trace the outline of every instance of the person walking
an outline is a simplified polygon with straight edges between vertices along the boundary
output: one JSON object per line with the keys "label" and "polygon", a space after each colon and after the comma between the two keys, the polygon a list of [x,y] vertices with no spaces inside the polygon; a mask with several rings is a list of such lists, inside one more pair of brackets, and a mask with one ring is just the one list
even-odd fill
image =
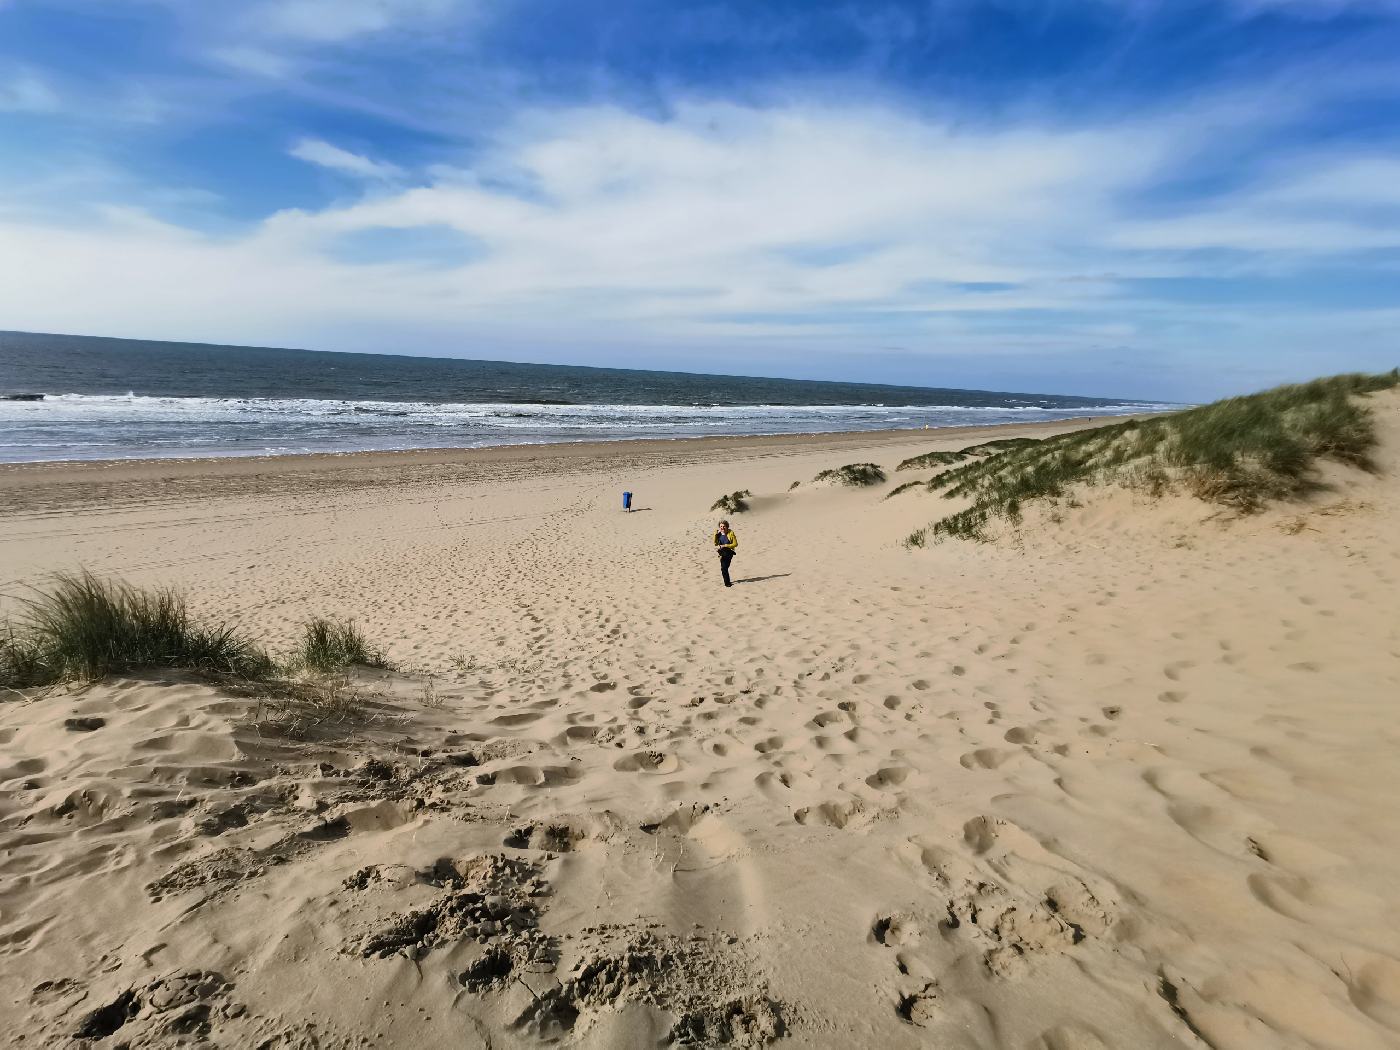
{"label": "person walking", "polygon": [[722,577],[725,587],[733,586],[729,573],[730,564],[736,553],[738,544],[737,537],[727,521],[720,521],[714,536],[714,544],[718,553]]}

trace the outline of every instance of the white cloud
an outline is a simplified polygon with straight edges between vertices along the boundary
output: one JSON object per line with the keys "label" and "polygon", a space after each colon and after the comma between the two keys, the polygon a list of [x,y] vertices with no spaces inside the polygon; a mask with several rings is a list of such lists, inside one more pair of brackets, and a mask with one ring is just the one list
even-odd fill
{"label": "white cloud", "polygon": [[[1185,204],[1149,223],[1138,218],[1141,196],[1193,147],[1202,127],[1221,135],[1220,114],[1184,113],[1166,119],[1085,129],[954,127],[894,109],[686,105],[663,120],[605,108],[538,113],[519,120],[466,168],[436,170],[427,186],[394,186],[400,168],[311,138],[295,144],[294,156],[377,184],[362,200],[317,210],[280,211],[238,236],[211,236],[127,210],[107,213],[98,223],[0,216],[0,313],[13,327],[369,349],[386,345],[523,351],[536,359],[583,346],[727,347],[741,360],[746,346],[784,347],[797,361],[824,350],[852,351],[893,340],[922,351],[996,352],[1012,346],[1068,355],[1110,340],[1143,348],[1202,336],[1218,317],[1125,294],[1126,277],[1210,275],[1191,254],[1203,248],[1229,247],[1262,263],[1400,244],[1400,224],[1341,212],[1337,200],[1393,198],[1392,164],[1369,156],[1293,158],[1292,173],[1208,204]],[[463,246],[455,261],[413,255],[416,235],[442,232]],[[1247,316],[1229,330],[1248,332]]]}
{"label": "white cloud", "polygon": [[211,52],[211,57],[221,64],[237,71],[268,79],[281,79],[292,73],[295,67],[293,62],[286,56],[264,48],[244,46],[218,48]]}
{"label": "white cloud", "polygon": [[42,78],[31,72],[22,72],[0,83],[0,112],[46,113],[56,111],[60,108],[60,97]]}
{"label": "white cloud", "polygon": [[266,35],[318,43],[334,43],[384,31],[397,26],[439,19],[460,7],[458,0],[275,0],[257,8],[249,22]]}
{"label": "white cloud", "polygon": [[1264,12],[1286,13],[1308,17],[1329,17],[1343,12],[1358,11],[1389,14],[1400,13],[1400,0],[1228,0],[1232,5],[1248,14]]}
{"label": "white cloud", "polygon": [[1235,192],[1210,205],[1194,207],[1177,216],[1150,221],[1126,221],[1118,225],[1109,242],[1123,248],[1184,251],[1214,249],[1286,255],[1297,263],[1321,255],[1400,247],[1400,162],[1387,157],[1347,156],[1321,159]]}
{"label": "white cloud", "polygon": [[373,180],[390,180],[404,176],[403,170],[397,166],[387,162],[379,161],[351,152],[319,139],[303,138],[294,144],[289,150],[290,155],[309,163],[361,178]]}

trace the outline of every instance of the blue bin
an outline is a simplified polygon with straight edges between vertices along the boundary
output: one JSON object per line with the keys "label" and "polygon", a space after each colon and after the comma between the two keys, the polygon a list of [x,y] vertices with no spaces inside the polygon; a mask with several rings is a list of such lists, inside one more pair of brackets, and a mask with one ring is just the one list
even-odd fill
{"label": "blue bin", "polygon": [[622,502],[624,511],[630,511],[632,502],[632,493],[629,491],[623,491]]}

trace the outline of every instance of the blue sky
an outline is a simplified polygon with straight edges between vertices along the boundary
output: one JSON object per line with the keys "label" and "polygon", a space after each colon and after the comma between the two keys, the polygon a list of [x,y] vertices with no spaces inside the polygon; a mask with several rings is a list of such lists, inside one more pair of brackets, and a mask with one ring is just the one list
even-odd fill
{"label": "blue sky", "polygon": [[929,0],[913,2],[606,0],[0,0],[0,327],[122,336],[1197,400],[1331,371],[1392,368],[1400,354],[1400,0]]}

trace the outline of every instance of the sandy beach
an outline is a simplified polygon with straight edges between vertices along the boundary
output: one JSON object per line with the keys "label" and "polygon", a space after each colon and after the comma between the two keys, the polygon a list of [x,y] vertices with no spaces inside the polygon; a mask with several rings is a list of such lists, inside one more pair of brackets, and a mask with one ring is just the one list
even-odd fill
{"label": "sandy beach", "polygon": [[[883,497],[919,472],[894,472],[901,459],[997,437],[1065,433],[1092,420],[1018,427],[233,460],[0,466],[0,610],[56,572],[79,570],[184,590],[196,615],[235,624],[277,650],[313,615],[352,617],[398,667],[323,685],[319,703],[174,672],[119,679],[0,702],[0,986],[6,1046],[519,1047],[789,1046],[831,1048],[1378,1050],[1400,1046],[1400,728],[1400,395],[1372,398],[1382,439],[1378,475],[1331,465],[1318,495],[1241,518],[1188,498],[1096,489],[982,543],[951,540],[910,551],[900,541],[956,504],[921,490]],[[736,489],[752,490],[751,510],[730,516],[740,541],[733,589],[722,588],[711,544],[713,500]],[[882,464],[890,480],[866,489],[813,483],[819,471],[862,460]]]}

